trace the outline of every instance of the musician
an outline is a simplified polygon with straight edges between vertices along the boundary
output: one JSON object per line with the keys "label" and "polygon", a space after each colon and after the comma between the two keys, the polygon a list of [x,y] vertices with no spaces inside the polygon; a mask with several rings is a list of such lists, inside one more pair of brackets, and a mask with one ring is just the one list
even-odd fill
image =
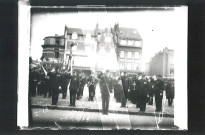
{"label": "musician", "polygon": [[78,101],[81,97],[82,99],[85,83],[86,85],[86,79],[84,73],[81,73],[79,77],[80,84],[79,85],[79,89],[77,93],[77,99]]}
{"label": "musician", "polygon": [[94,76],[92,75],[94,74],[91,74],[87,81],[87,85],[89,90],[89,97],[88,101],[93,101],[93,98],[95,94],[96,82],[96,80]]}

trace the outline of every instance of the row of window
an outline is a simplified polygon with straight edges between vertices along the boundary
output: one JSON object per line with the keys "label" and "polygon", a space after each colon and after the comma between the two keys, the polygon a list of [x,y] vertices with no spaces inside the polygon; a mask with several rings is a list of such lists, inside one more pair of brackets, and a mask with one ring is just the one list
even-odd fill
{"label": "row of window", "polygon": [[126,39],[121,39],[120,42],[121,45],[125,45],[126,47],[126,45],[131,46],[141,47],[142,43],[141,41],[130,40]]}
{"label": "row of window", "polygon": [[131,58],[135,57],[133,58],[138,59],[140,58],[140,53],[138,52],[132,52],[120,51],[120,58],[126,58],[126,57],[131,59]]}
{"label": "row of window", "polygon": [[135,62],[136,63],[128,62],[120,62],[119,65],[120,65],[120,69],[129,70],[135,70],[139,71],[139,68],[140,64]]}
{"label": "row of window", "polygon": [[60,38],[46,38],[44,42],[44,44],[53,44],[64,45],[64,39]]}

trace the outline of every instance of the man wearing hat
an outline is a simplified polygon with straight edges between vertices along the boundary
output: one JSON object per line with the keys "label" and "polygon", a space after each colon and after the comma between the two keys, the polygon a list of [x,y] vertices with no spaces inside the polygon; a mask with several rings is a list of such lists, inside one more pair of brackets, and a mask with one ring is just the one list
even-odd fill
{"label": "man wearing hat", "polygon": [[102,113],[107,115],[108,113],[109,107],[110,93],[107,81],[108,80],[109,70],[106,70],[106,73],[100,73],[100,75],[98,75],[98,77],[100,81],[100,88],[102,100],[102,108],[103,112]]}
{"label": "man wearing hat", "polygon": [[58,101],[59,92],[61,88],[61,76],[59,72],[59,69],[57,68],[55,68],[54,73],[53,71],[51,75],[52,85],[52,105],[56,105]]}
{"label": "man wearing hat", "polygon": [[168,82],[168,83],[166,87],[166,97],[168,100],[168,106],[172,106],[174,95],[174,82]]}
{"label": "man wearing hat", "polygon": [[159,112],[163,111],[162,110],[162,101],[163,95],[164,85],[164,81],[163,83],[161,75],[158,75],[157,78],[156,82],[154,86],[155,101],[156,103],[156,110],[154,111]]}
{"label": "man wearing hat", "polygon": [[69,75],[67,71],[65,70],[63,70],[62,75],[62,83],[61,81],[62,85],[61,83],[62,87],[62,99],[66,99],[67,95],[67,89],[69,82]]}
{"label": "man wearing hat", "polygon": [[148,87],[147,82],[145,76],[146,75],[142,75],[142,80],[141,78],[139,85],[140,83],[139,90],[139,95],[140,107],[140,111],[143,112],[146,110],[146,106],[147,96],[148,92],[146,91],[148,91]]}
{"label": "man wearing hat", "polygon": [[69,88],[70,92],[70,106],[75,106],[76,96],[77,92],[79,88],[79,79],[76,72],[74,71],[73,70],[73,75],[71,75],[69,76],[70,80],[70,84]]}
{"label": "man wearing hat", "polygon": [[130,89],[130,86],[131,82],[127,75],[127,72],[124,72],[124,75],[121,77],[122,81],[123,89],[124,91],[121,97],[122,98],[121,101],[121,107],[126,107],[127,100],[128,96],[128,89]]}

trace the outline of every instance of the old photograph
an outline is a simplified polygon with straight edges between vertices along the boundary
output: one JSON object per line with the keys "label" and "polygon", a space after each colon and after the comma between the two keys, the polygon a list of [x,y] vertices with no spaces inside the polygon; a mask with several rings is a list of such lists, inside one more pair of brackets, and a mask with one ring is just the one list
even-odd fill
{"label": "old photograph", "polygon": [[[43,11],[37,8],[31,9],[30,16],[30,31],[29,60],[28,90],[29,118],[29,129],[68,130],[139,130],[177,130],[181,129],[176,123],[176,115],[187,105],[181,106],[180,101],[184,102],[188,98],[182,94],[186,89],[181,90],[182,82],[178,76],[181,76],[178,69],[182,66],[180,62],[186,52],[187,44],[185,44],[187,31],[187,7],[166,7],[148,8],[137,7],[130,9],[125,7],[117,10],[113,7],[107,7],[103,8],[89,8],[85,10],[80,9],[64,11],[58,10],[47,10]],[[176,83],[180,87],[175,87]]]}

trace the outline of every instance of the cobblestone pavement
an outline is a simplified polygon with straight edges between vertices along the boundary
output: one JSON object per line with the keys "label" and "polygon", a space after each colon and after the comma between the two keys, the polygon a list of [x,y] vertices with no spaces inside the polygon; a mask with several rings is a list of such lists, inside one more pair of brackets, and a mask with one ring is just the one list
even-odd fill
{"label": "cobblestone pavement", "polygon": [[[88,90],[87,86],[85,86],[84,93],[84,95],[82,99],[78,100],[76,100],[76,107],[85,108],[96,109],[100,109],[102,108],[101,97],[100,93],[99,86],[97,86],[96,91],[96,95],[94,99],[94,101],[88,101]],[[138,112],[139,110],[140,109],[135,107],[137,106],[129,101],[128,100],[128,105],[127,103],[128,108],[120,108],[121,104],[120,103],[116,103],[114,98],[114,94],[112,92],[111,94],[109,109],[112,110],[116,110],[130,112]],[[32,97],[32,104],[37,105],[51,105],[51,98],[43,98],[43,96],[35,96],[37,97]],[[167,101],[165,96],[163,99],[163,112],[169,114],[174,115],[174,107],[168,107],[167,105]],[[69,89],[67,95],[68,95],[66,99],[62,99],[62,94],[59,94],[59,100],[57,106],[69,106]],[[153,113],[155,109],[155,106],[153,105],[147,105],[146,108],[146,112],[151,113]]]}
{"label": "cobblestone pavement", "polygon": [[[58,110],[42,109],[36,108],[38,109],[32,109],[33,115],[33,123],[32,127],[35,129],[56,129],[60,130],[73,129],[82,129],[97,130],[101,130],[122,129],[134,129],[132,130],[139,129],[176,129],[176,127],[174,127],[174,122],[173,118],[162,118],[158,125],[157,123],[156,125],[156,121],[155,117],[149,116],[130,115],[122,114],[117,114],[111,113],[107,115],[102,115],[101,113],[95,112],[89,112],[65,110]],[[130,122],[131,123],[127,123],[127,118],[129,118]]]}

